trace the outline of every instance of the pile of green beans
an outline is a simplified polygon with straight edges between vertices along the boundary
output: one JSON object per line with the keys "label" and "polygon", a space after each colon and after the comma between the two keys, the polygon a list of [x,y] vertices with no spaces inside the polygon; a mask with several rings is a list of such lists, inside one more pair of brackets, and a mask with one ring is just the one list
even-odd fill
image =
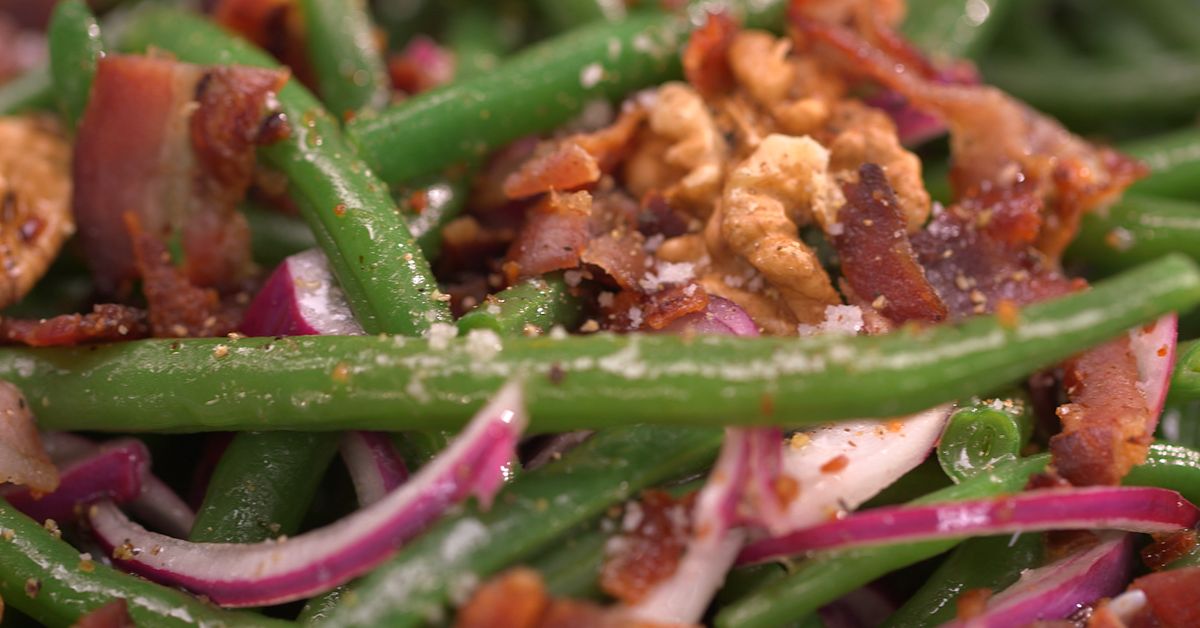
{"label": "pile of green beans", "polygon": [[[278,96],[292,136],[260,151],[260,162],[282,173],[303,221],[249,206],[256,262],[268,267],[307,247],[321,247],[367,336],[153,340],[74,348],[0,348],[0,377],[21,386],[45,429],[127,432],[237,431],[214,471],[190,537],[191,541],[250,542],[300,532],[336,450],[338,429],[383,429],[395,433],[397,447],[413,469],[429,461],[505,378],[522,378],[535,433],[595,428],[598,433],[556,462],[518,475],[485,511],[472,502],[454,510],[367,578],[310,600],[297,619],[301,624],[418,626],[443,623],[458,593],[518,562],[538,568],[554,595],[603,599],[596,579],[608,535],[597,522],[638,491],[702,472],[713,463],[725,425],[806,425],[859,417],[890,417],[963,398],[931,459],[869,504],[952,501],[1015,492],[1047,465],[1048,455],[1024,457],[1034,419],[1024,393],[1010,388],[1023,377],[1170,311],[1188,312],[1200,302],[1200,126],[1175,126],[1200,110],[1200,12],[1179,11],[1180,0],[1098,1],[1095,6],[1022,0],[911,0],[903,32],[932,56],[976,59],[985,77],[1080,129],[1113,129],[1112,141],[1148,165],[1150,174],[1113,207],[1087,216],[1066,261],[1104,279],[1088,291],[1023,308],[1016,322],[986,316],[956,326],[906,327],[884,337],[756,338],[601,335],[560,337],[582,319],[582,299],[557,273],[498,291],[455,321],[430,267],[441,252],[441,229],[463,211],[474,177],[489,154],[520,137],[553,132],[596,100],[616,101],[639,89],[681,77],[679,52],[694,22],[680,15],[601,0],[540,1],[531,33],[552,35],[504,60],[513,45],[495,6],[460,2],[439,29],[458,61],[456,81],[394,104],[369,5],[362,0],[298,0],[316,95],[292,79]],[[1040,536],[940,540],[818,554],[794,566],[735,571],[710,616],[717,626],[820,625],[815,610],[882,575],[949,552],[925,584],[888,622],[896,626],[950,621],[958,594],[975,587],[1004,588],[1044,559]],[[110,600],[124,598],[139,625],[274,625],[265,615],[227,611],[93,562],[0,500],[0,594],[6,604],[47,625],[67,625]],[[69,130],[81,119],[103,43],[95,16],[82,0],[59,2],[48,30],[50,63],[0,87],[0,114],[57,108]],[[195,14],[151,4],[127,15],[116,46],[132,54],[158,48],[190,63],[277,66],[268,55]],[[1161,441],[1124,482],[1172,488],[1200,502],[1200,452]],[[1181,343],[1169,403],[1190,409],[1200,398],[1200,342]],[[748,26],[783,31],[784,0],[725,0],[722,5]],[[935,198],[950,201],[936,145],[925,168]],[[445,342],[421,338],[437,323],[455,323],[461,337]],[[427,191],[422,211],[395,202],[416,189]],[[1200,565],[1196,550],[1170,568]],[[1001,390],[1011,403],[977,398]],[[458,547],[464,535],[486,541]]]}

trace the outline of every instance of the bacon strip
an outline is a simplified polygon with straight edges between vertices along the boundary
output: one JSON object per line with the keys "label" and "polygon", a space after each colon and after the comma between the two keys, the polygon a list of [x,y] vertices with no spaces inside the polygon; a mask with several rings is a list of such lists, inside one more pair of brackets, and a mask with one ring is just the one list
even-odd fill
{"label": "bacon strip", "polygon": [[690,518],[695,494],[678,501],[663,491],[646,491],[640,500],[627,505],[622,524],[623,532],[608,544],[600,578],[601,587],[605,592],[622,601],[631,604],[635,603],[648,593],[653,586],[673,574],[683,554],[692,531]]}
{"label": "bacon strip", "polygon": [[1188,628],[1200,625],[1200,600],[1197,600],[1196,593],[1200,588],[1200,566],[1156,573],[1135,579],[1129,588],[1141,590],[1146,596],[1147,600],[1146,608],[1131,621],[1131,626],[1153,626],[1159,628]]}
{"label": "bacon strip", "polygon": [[865,164],[858,169],[859,181],[845,183],[842,187],[847,203],[837,212],[841,231],[832,238],[841,260],[843,275],[858,296],[878,305],[877,309],[896,324],[911,320],[938,322],[947,318],[948,309],[925,276],[906,233],[906,222],[898,201],[881,168],[874,164]]}
{"label": "bacon strip", "polygon": [[629,152],[634,137],[646,117],[646,110],[638,105],[626,108],[612,125],[590,133],[575,134],[557,142],[544,154],[536,155],[507,177],[503,186],[504,194],[511,199],[519,199],[551,191],[569,191],[583,188],[597,182],[605,172],[610,172]]}
{"label": "bacon strip", "polygon": [[137,308],[116,304],[100,304],[93,306],[92,312],[85,314],[65,314],[48,319],[34,320],[7,318],[0,319],[0,339],[7,343],[21,344],[34,347],[71,346],[84,343],[129,340],[147,337],[149,333],[146,312]]}

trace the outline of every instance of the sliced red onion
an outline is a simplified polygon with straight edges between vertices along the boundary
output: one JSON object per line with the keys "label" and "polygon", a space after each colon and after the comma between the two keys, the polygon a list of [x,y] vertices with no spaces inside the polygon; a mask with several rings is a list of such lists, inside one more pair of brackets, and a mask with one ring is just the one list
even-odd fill
{"label": "sliced red onion", "polygon": [[78,508],[98,501],[111,499],[117,502],[129,502],[140,496],[149,465],[149,454],[142,442],[131,439],[123,439],[107,443],[62,469],[58,489],[46,494],[34,492],[28,487],[11,487],[0,493],[13,507],[38,521],[49,519],[64,521],[75,518]]}
{"label": "sliced red onion", "polygon": [[943,121],[910,105],[904,97],[892,90],[884,90],[866,99],[868,105],[881,109],[891,117],[897,128],[897,134],[902,144],[909,147],[918,146],[944,134],[947,129]]}
{"label": "sliced red onion", "polygon": [[8,382],[0,381],[0,439],[0,484],[9,483],[24,485],[42,492],[54,491],[59,482],[58,471],[46,452],[38,433],[32,412],[19,389]]}
{"label": "sliced red onion", "polygon": [[355,431],[344,434],[339,444],[339,448],[352,480],[360,506],[368,506],[378,501],[404,483],[408,477],[408,469],[387,433],[367,431]]}
{"label": "sliced red onion", "polygon": [[1165,316],[1148,326],[1136,328],[1129,333],[1131,350],[1136,360],[1139,374],[1139,387],[1145,396],[1151,412],[1151,422],[1148,432],[1152,433],[1162,412],[1175,365],[1175,357],[1177,344],[1178,316],[1174,312]]}
{"label": "sliced red onion", "polygon": [[172,489],[165,483],[154,475],[148,475],[144,478],[140,495],[126,505],[128,510],[136,517],[154,529],[170,536],[186,537],[192,529],[196,516],[194,510]]}
{"label": "sliced red onion", "polygon": [[1174,491],[1155,487],[1110,487],[1106,486],[1030,491],[1000,498],[923,505],[879,508],[750,544],[738,558],[742,564],[819,550],[878,544],[890,544],[946,538],[1055,530],[1081,530],[1110,529],[1149,533],[1171,532],[1194,525],[1200,520],[1200,510]]}
{"label": "sliced red onion", "polygon": [[794,435],[783,448],[783,473],[798,484],[798,494],[788,504],[782,520],[764,522],[772,534],[777,535],[818,524],[846,509],[853,509],[865,502],[922,462],[932,450],[952,410],[952,405],[947,404],[904,418],[890,421],[862,420],[841,422]]}
{"label": "sliced red onion", "polygon": [[1132,534],[1107,535],[1096,545],[1068,556],[1051,564],[1025,572],[1015,584],[989,599],[983,614],[965,621],[955,621],[946,625],[958,628],[1019,628],[1041,620],[1065,619],[1083,607],[1122,590],[1132,571]]}
{"label": "sliced red onion", "polygon": [[127,519],[112,502],[100,502],[88,511],[94,534],[113,554],[115,562],[156,582],[185,588],[224,606],[237,607],[270,605],[305,598],[332,588],[366,572],[392,556],[401,545],[443,514],[446,509],[472,494],[487,505],[502,482],[497,469],[514,457],[514,450],[527,421],[522,390],[517,382],[506,385],[474,418],[450,446],[403,485],[379,501],[328,526],[292,538],[251,544],[192,543],[150,532]]}
{"label": "sliced red onion", "polygon": [[[195,519],[195,514],[191,507],[164,482],[143,469],[140,494],[132,498],[114,496],[115,501],[127,502],[126,507],[136,516],[156,529],[172,536],[186,536],[190,531]],[[55,464],[61,467],[69,467],[85,458],[99,454],[103,447],[110,447],[123,441],[99,445],[87,439],[68,432],[47,432],[43,437],[47,451]],[[139,443],[141,451],[145,452],[144,446]]]}
{"label": "sliced red onion", "polygon": [[344,294],[333,278],[327,259],[320,250],[313,249],[287,257],[270,276],[248,308],[240,330],[250,336],[333,335],[360,335],[365,333],[353,316]]}
{"label": "sliced red onion", "polygon": [[691,333],[745,336],[759,336],[758,327],[747,313],[733,302],[717,296],[710,296],[706,311],[690,314],[675,320],[663,330],[669,333]]}

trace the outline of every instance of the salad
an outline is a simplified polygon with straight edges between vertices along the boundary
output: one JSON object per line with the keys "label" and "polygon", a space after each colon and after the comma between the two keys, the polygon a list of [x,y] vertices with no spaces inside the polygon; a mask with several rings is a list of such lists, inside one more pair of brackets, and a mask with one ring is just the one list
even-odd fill
{"label": "salad", "polygon": [[0,616],[6,625],[397,626],[1087,626],[1097,628],[1200,625],[1200,345],[1196,345],[1200,242],[1200,8],[1193,1],[857,0],[430,2],[323,0],[63,1],[0,11],[8,54],[0,63],[0,339]]}

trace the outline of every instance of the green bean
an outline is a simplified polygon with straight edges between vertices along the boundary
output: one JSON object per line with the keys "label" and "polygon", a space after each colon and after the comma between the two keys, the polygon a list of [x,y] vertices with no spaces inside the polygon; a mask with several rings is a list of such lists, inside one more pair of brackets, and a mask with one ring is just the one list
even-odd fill
{"label": "green bean", "polygon": [[[282,107],[292,124],[292,137],[259,151],[267,163],[288,175],[290,193],[326,254],[359,322],[370,334],[384,331],[417,336],[435,322],[450,322],[449,309],[435,297],[436,284],[428,265],[397,212],[385,185],[354,157],[352,148],[344,141],[337,124],[299,83],[291,80],[278,94]],[[266,54],[199,17],[168,9],[150,8],[135,16],[124,35],[126,48],[136,50],[155,46],[193,63],[236,63],[255,66],[276,66]]]}
{"label": "green bean", "polygon": [[1091,213],[1084,217],[1080,231],[1067,253],[1068,258],[1084,261],[1091,269],[1110,272],[1116,271],[1150,260],[1171,252],[1180,252],[1200,261],[1200,203],[1136,195],[1126,195],[1122,201],[1102,212]]}
{"label": "green bean", "polygon": [[[752,628],[759,626],[778,626],[815,612],[822,606],[886,573],[945,552],[957,544],[957,539],[934,540],[836,552],[824,552],[800,564],[795,571],[719,611],[715,619],[716,627],[737,626]],[[1044,468],[1048,461],[1047,454],[1002,464],[993,471],[930,494],[912,503],[933,503],[986,497],[1020,490],[1030,476]]]}
{"label": "green bean", "polygon": [[1169,399],[1178,402],[1200,399],[1200,341],[1192,341],[1178,345],[1176,364],[1169,390]]}
{"label": "green bean", "polygon": [[[618,23],[587,26],[525,50],[490,73],[421,94],[372,116],[359,116],[347,126],[351,135],[357,139],[367,160],[386,182],[403,182],[475,159],[498,147],[526,135],[555,129],[596,99],[617,99],[633,91],[680,76],[678,50],[684,41],[688,26],[682,18],[659,14],[635,16]],[[780,0],[764,2],[731,2],[749,24],[757,26],[778,24],[785,3]]]}
{"label": "green bean", "polygon": [[390,84],[380,52],[377,47],[366,0],[300,0],[299,5],[304,19],[310,63],[317,83],[319,95],[333,114],[343,119],[351,118],[359,109],[385,107],[390,99]]}
{"label": "green bean", "polygon": [[328,622],[327,626],[370,625],[409,626],[439,620],[453,594],[556,542],[564,534],[647,487],[700,470],[712,462],[721,441],[720,430],[662,428],[651,426],[638,426],[600,432],[559,460],[528,474],[501,491],[490,511],[469,510],[461,515],[445,519],[400,552],[394,559],[364,579],[343,601]]}
{"label": "green bean", "polygon": [[596,21],[617,21],[625,17],[625,7],[623,2],[611,0],[537,0],[537,7],[546,16],[552,27],[559,31],[564,31],[576,28]]}
{"label": "green bean", "polygon": [[1013,4],[1012,0],[982,0],[978,2],[964,2],[960,0],[911,0],[901,30],[911,41],[926,52],[938,58],[974,58],[986,48],[1004,20]]}
{"label": "green bean", "polygon": [[503,23],[493,8],[476,2],[467,1],[458,3],[449,17],[444,39],[449,48],[454,52],[455,62],[455,80],[463,80],[493,71],[500,63],[501,55],[508,50],[504,35],[501,31]]}
{"label": "green bean", "polygon": [[1200,401],[1194,400],[1181,402],[1169,399],[1165,405],[1158,426],[1158,437],[1191,448],[1200,447]]}
{"label": "green bean", "polygon": [[580,302],[572,293],[560,273],[539,278],[526,280],[493,295],[460,318],[458,322],[459,329],[464,332],[474,329],[488,329],[511,336],[547,332],[555,325],[573,326],[580,314]]}
{"label": "green bean", "polygon": [[1200,127],[1188,127],[1157,136],[1125,144],[1120,148],[1149,166],[1151,173],[1149,177],[1136,183],[1128,190],[1132,193],[1157,195],[1193,201],[1200,197]]}
{"label": "green bean", "polygon": [[348,585],[342,585],[316,597],[311,598],[304,606],[296,619],[296,623],[304,625],[313,625],[322,623],[331,616],[349,589]]}
{"label": "green bean", "polygon": [[317,246],[312,232],[304,222],[294,217],[251,203],[247,203],[242,206],[242,212],[249,223],[253,256],[256,263],[268,269],[273,268],[289,256]]}
{"label": "green bean", "polygon": [[296,533],[319,483],[337,448],[337,439],[324,434],[287,432],[245,432],[237,435],[222,455],[209,483],[204,502],[198,512],[190,537],[191,541],[250,543]]}
{"label": "green bean", "polygon": [[980,67],[988,81],[1034,106],[1073,124],[1095,124],[1099,122],[1110,122],[1116,118],[1145,119],[1149,117],[1189,116],[1200,106],[1200,60],[1181,58],[1159,59],[1150,64],[1143,63],[1101,66],[1081,60],[1068,59],[1064,60],[1040,59],[1033,70],[1029,59],[996,55],[988,58]]}
{"label": "green bean", "polygon": [[940,465],[935,456],[931,456],[919,465],[865,503],[861,508],[868,508],[899,504],[915,499],[923,495],[949,486],[952,482]]}
{"label": "green bean", "polygon": [[436,260],[440,255],[443,237],[442,229],[460,215],[469,200],[471,179],[476,169],[473,163],[450,175],[431,178],[415,191],[423,200],[419,206],[413,201],[416,197],[409,195],[408,199],[399,205],[406,219],[409,229],[427,260]]}
{"label": "green bean", "polygon": [[43,110],[52,108],[55,102],[55,93],[50,70],[48,66],[38,66],[27,71],[22,75],[3,84],[0,88],[0,115],[11,115],[30,111]]}
{"label": "green bean", "polygon": [[1169,52],[1160,40],[1130,10],[1130,3],[1102,0],[1098,2],[1088,0],[1071,2],[1066,5],[1069,13],[1065,19],[1069,32],[1080,44],[1089,60],[1100,64],[1109,63],[1140,63],[1151,64],[1158,60],[1169,58]]}
{"label": "green bean", "polygon": [[140,578],[120,572],[101,563],[99,557],[87,558],[74,548],[0,499],[0,595],[5,605],[18,609],[47,626],[69,626],[90,611],[116,599],[125,599],[133,622],[146,626],[266,626],[287,624],[259,616],[221,610],[184,592],[154,584]]}
{"label": "green bean", "polygon": [[1182,50],[1194,53],[1200,53],[1200,15],[1193,2],[1174,0],[1138,0],[1140,1],[1127,3],[1129,8],[1139,16],[1161,39]]}
{"label": "green bean", "polygon": [[1078,58],[1078,52],[1072,49],[1055,30],[1054,21],[1051,16],[1052,5],[1042,0],[1009,0],[1013,3],[997,34],[995,49],[1017,52],[1027,58],[1042,60],[1057,60]]}
{"label": "green bean", "polygon": [[74,128],[82,116],[88,101],[98,59],[104,55],[104,46],[96,18],[83,0],[66,0],[56,5],[48,29],[48,37],[50,44],[50,61],[54,90],[65,120],[70,128]]}
{"label": "green bean", "polygon": [[895,613],[887,621],[884,627],[897,627],[923,625],[942,625],[955,619],[957,598],[964,592],[971,589],[986,588],[999,591],[1016,582],[1023,570],[1039,567],[1043,562],[1044,544],[1041,534],[1019,534],[1014,537],[1010,535],[974,538],[961,543],[926,581],[924,585]]}
{"label": "green bean", "polygon": [[[1200,272],[1192,261],[1174,254],[1096,284],[1091,290],[1028,306],[1015,324],[992,316],[975,317],[959,325],[907,328],[882,336],[787,338],[682,337],[667,335],[611,335],[504,339],[502,346],[472,338],[421,340],[377,336],[148,340],[89,347],[0,349],[0,377],[17,384],[34,404],[41,426],[50,429],[185,431],[236,429],[446,429],[461,425],[508,377],[523,376],[534,431],[561,431],[640,423],[706,425],[777,423],[780,417],[806,424],[857,417],[886,417],[910,413],[954,399],[983,394],[1170,311],[1186,310],[1200,300]],[[164,390],[164,376],[175,384]]]}
{"label": "green bean", "polygon": [[[887,573],[942,553],[958,544],[960,539],[941,539],[921,542],[823,553],[801,563],[793,573],[722,609],[716,617],[716,626],[776,626],[814,612],[821,606]],[[1189,501],[1200,497],[1200,452],[1174,445],[1154,443],[1145,462],[1133,468],[1123,481],[1125,485],[1163,487],[1178,491]],[[1003,464],[992,471],[923,497],[911,503],[933,503],[977,498],[1018,491],[1023,487],[1029,476],[1042,470],[1049,461],[1049,455],[1043,454]]]}
{"label": "green bean", "polygon": [[529,566],[540,572],[551,595],[578,599],[583,598],[601,600],[606,597],[599,585],[599,576],[603,564],[605,545],[612,535],[594,526],[566,534],[562,541],[549,549],[541,556],[528,562]]}
{"label": "green bean", "polygon": [[957,409],[951,416],[938,444],[936,454],[942,470],[957,483],[990,470],[999,462],[1017,458],[1033,432],[1032,406],[1022,393],[1015,392],[1004,398],[977,400]]}

